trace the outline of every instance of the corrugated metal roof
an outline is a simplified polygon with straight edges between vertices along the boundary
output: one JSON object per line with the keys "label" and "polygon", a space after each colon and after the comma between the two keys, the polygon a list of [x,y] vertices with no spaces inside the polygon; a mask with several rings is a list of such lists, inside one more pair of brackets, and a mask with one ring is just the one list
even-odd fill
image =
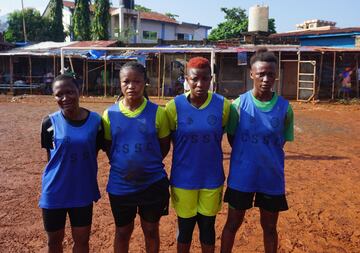
{"label": "corrugated metal roof", "polygon": [[360,27],[352,27],[348,28],[336,28],[325,30],[311,30],[301,31],[297,31],[282,33],[271,34],[269,37],[277,38],[278,37],[288,37],[297,36],[295,37],[310,35],[323,35],[328,34],[347,33],[360,32]]}
{"label": "corrugated metal roof", "polygon": [[258,48],[265,47],[270,51],[281,52],[295,52],[299,51],[304,52],[360,52],[360,48],[335,48],[331,47],[309,46],[287,45],[255,45],[249,44],[236,47],[214,47],[210,46],[192,47],[183,47],[185,48],[170,46],[159,48],[148,47],[145,51],[144,48],[128,48],[124,47],[122,51],[111,50],[117,47],[109,47],[117,42],[113,41],[85,41],[83,42],[66,42],[62,43],[54,42],[44,42],[21,48],[16,48],[11,50],[0,52],[0,56],[21,55],[30,55],[45,56],[60,55],[60,49],[63,47],[68,49],[64,51],[64,55],[85,58],[89,58],[88,53],[90,49],[80,49],[83,48],[90,47],[96,49],[97,46],[101,50],[105,50],[109,48],[107,57],[118,56],[132,56],[147,55],[150,53],[176,53],[195,52],[202,53],[206,52],[209,53],[213,50],[218,53],[255,52]]}
{"label": "corrugated metal roof", "polygon": [[71,46],[72,47],[105,47],[116,46],[117,42],[118,41],[111,40],[107,40],[109,41],[81,41],[75,42],[68,46],[65,47],[67,47]]}
{"label": "corrugated metal roof", "polygon": [[20,47],[5,51],[1,52],[0,51],[0,55],[56,55],[60,53],[60,49],[63,47],[72,45],[75,42],[55,42],[50,41],[46,42],[42,42],[35,44],[23,47]]}

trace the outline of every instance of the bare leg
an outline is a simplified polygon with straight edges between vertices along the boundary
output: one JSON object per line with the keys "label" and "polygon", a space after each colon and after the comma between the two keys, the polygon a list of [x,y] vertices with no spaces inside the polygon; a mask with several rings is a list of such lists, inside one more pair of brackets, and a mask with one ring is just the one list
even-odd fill
{"label": "bare leg", "polygon": [[201,245],[202,253],[214,253],[215,249],[215,245],[208,245],[201,243]]}
{"label": "bare leg", "polygon": [[48,238],[48,253],[61,253],[63,252],[63,248],[62,244],[64,237],[64,229],[60,229],[60,230],[53,232],[47,232]]}
{"label": "bare leg", "polygon": [[141,218],[141,225],[145,238],[146,252],[149,253],[158,253],[159,251],[160,245],[159,226],[159,222],[151,223],[153,222],[148,222]]}
{"label": "bare leg", "polygon": [[89,251],[89,241],[91,228],[91,224],[90,226],[82,227],[72,227],[72,236],[74,241],[73,252],[74,253],[88,253]]}
{"label": "bare leg", "polygon": [[134,222],[131,222],[130,224],[120,227],[116,227],[114,243],[114,252],[117,253],[127,253],[129,249],[129,244],[132,232],[133,232],[134,226]]}
{"label": "bare leg", "polygon": [[246,210],[237,210],[229,206],[228,211],[228,215],[227,220],[222,233],[221,244],[221,253],[231,253],[233,247],[234,241],[236,234],[242,223],[245,215]]}
{"label": "bare leg", "polygon": [[189,253],[190,251],[191,243],[179,243],[178,241],[177,246],[177,253]]}
{"label": "bare leg", "polygon": [[263,230],[263,234],[265,253],[276,253],[277,251],[278,239],[277,228],[278,212],[270,212],[263,209],[260,209],[260,215],[261,225]]}

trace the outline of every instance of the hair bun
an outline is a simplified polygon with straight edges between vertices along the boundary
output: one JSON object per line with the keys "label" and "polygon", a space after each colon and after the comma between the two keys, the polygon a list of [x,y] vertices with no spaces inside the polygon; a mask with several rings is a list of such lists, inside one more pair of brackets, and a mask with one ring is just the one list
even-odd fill
{"label": "hair bun", "polygon": [[265,47],[261,47],[257,49],[256,52],[257,54],[262,53],[268,52],[268,49]]}

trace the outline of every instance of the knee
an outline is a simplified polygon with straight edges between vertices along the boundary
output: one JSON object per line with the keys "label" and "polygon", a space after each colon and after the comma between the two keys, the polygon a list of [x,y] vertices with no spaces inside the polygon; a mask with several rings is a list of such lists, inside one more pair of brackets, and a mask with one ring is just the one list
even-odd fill
{"label": "knee", "polygon": [[62,244],[63,240],[58,240],[50,239],[52,240],[48,240],[48,247],[49,249],[53,249],[62,248]]}
{"label": "knee", "polygon": [[73,237],[74,243],[76,245],[80,245],[85,246],[89,244],[89,235],[85,235],[86,234],[82,235],[78,235]]}
{"label": "knee", "polygon": [[133,227],[131,224],[123,227],[116,227],[115,235],[116,239],[116,240],[125,241],[129,241],[132,233]]}
{"label": "knee", "polygon": [[215,220],[216,216],[206,216],[199,214],[197,215],[198,219],[198,224],[200,232],[200,239],[201,243],[208,245],[212,245],[215,244]]}
{"label": "knee", "polygon": [[56,252],[60,249],[62,249],[63,238],[49,238],[48,243],[49,244],[47,244],[50,251],[52,251]]}
{"label": "knee", "polygon": [[47,243],[49,248],[51,249],[55,249],[62,248],[62,246],[64,235],[64,231],[57,231],[59,232],[48,233],[48,243]]}
{"label": "knee", "polygon": [[177,240],[179,243],[183,243],[186,244],[191,243],[193,231],[196,223],[196,216],[194,217],[188,218],[184,218],[178,217],[178,233]]}
{"label": "knee", "polygon": [[261,225],[264,232],[264,233],[269,234],[277,234],[277,224],[275,223],[268,223],[262,222]]}
{"label": "knee", "polygon": [[234,234],[237,232],[240,227],[240,226],[242,222],[231,222],[227,221],[225,225],[224,230],[226,230],[231,233]]}
{"label": "knee", "polygon": [[142,229],[144,233],[145,237],[152,239],[156,239],[159,235],[159,230],[158,223],[156,223],[156,224],[144,226],[142,226]]}

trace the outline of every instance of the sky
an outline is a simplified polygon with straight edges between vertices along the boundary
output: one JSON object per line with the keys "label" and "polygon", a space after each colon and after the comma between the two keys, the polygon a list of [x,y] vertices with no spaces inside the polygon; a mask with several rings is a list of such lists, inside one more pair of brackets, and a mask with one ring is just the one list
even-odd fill
{"label": "sky", "polygon": [[[277,32],[283,32],[295,30],[295,25],[310,19],[319,19],[331,21],[335,21],[338,27],[349,27],[360,26],[360,0],[268,0],[266,1],[242,0],[179,0],[175,1],[155,0],[135,0],[136,4],[142,5],[157,12],[163,13],[168,12],[179,15],[178,20],[183,22],[198,23],[209,26],[215,27],[224,20],[224,16],[220,9],[222,7],[231,8],[236,7],[240,7],[248,11],[249,7],[258,4],[264,4],[269,6],[269,14],[270,18],[275,18]],[[21,0],[0,0],[0,17],[16,9],[21,9]],[[24,0],[24,7],[32,7],[37,9],[42,13],[49,0]],[[119,0],[112,0],[114,7],[118,6]]]}

